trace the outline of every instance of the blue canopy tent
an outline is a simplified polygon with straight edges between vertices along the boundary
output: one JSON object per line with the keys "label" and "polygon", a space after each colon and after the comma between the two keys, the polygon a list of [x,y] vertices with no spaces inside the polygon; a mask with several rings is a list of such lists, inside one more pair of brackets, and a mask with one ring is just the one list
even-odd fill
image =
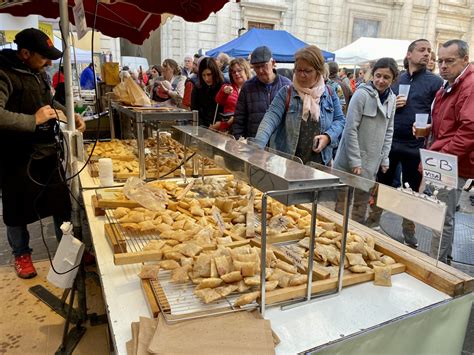
{"label": "blue canopy tent", "polygon": [[[241,36],[221,46],[206,52],[208,56],[216,57],[221,51],[232,57],[247,57],[256,47],[264,45],[268,46],[272,51],[273,57],[277,62],[290,63],[294,62],[294,55],[297,50],[309,45],[296,37],[284,30],[270,30],[253,28]],[[321,50],[326,62],[335,60],[335,54]]]}

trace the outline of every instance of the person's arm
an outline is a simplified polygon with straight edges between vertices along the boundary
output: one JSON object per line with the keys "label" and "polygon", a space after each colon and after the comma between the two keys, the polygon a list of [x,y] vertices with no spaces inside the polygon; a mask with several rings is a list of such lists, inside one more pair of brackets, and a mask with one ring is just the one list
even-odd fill
{"label": "person's arm", "polygon": [[182,100],[184,96],[185,87],[185,83],[186,79],[184,76],[180,76],[180,78],[178,82],[175,90],[168,90],[167,93],[170,97],[171,98],[177,100]]}
{"label": "person's arm", "polygon": [[[288,86],[283,86],[279,91],[274,98],[264,116],[260,124],[255,138],[255,142],[260,148],[264,148],[269,141],[271,136],[274,132],[281,124],[285,117],[285,111],[286,99],[288,92]],[[290,103],[291,106],[291,100]]]}
{"label": "person's arm", "polygon": [[247,112],[247,100],[248,90],[245,83],[240,93],[238,98],[234,116],[234,121],[232,127],[232,133],[237,140],[242,136],[246,137],[247,117],[248,113]]}
{"label": "person's arm", "polygon": [[337,96],[337,93],[333,92],[331,98],[333,105],[334,110],[333,115],[333,119],[331,124],[327,130],[322,133],[328,136],[330,140],[328,145],[333,148],[337,147],[339,143],[339,140],[344,129],[346,121],[340,102]]}
{"label": "person's arm", "polygon": [[459,112],[459,120],[458,118],[459,125],[454,136],[450,136],[449,139],[442,139],[434,141],[430,148],[430,149],[444,153],[455,155],[459,157],[463,157],[470,154],[474,149],[474,90],[471,88],[468,92],[463,95],[460,95],[460,99],[456,104],[456,106],[460,107]]}
{"label": "person's arm", "polygon": [[360,149],[358,139],[358,130],[362,119],[364,107],[366,100],[365,94],[359,89],[354,95],[351,100],[348,108],[346,124],[344,130],[346,145],[347,155],[350,168],[357,168],[362,166],[361,159]]}
{"label": "person's arm", "polygon": [[30,115],[18,113],[13,112],[5,109],[6,105],[13,90],[13,88],[9,78],[4,72],[0,70],[0,130],[5,131],[13,131],[34,132],[37,124],[35,114]]}
{"label": "person's arm", "polygon": [[216,95],[215,99],[218,104],[222,106],[223,106],[226,104],[229,94],[227,94],[224,89],[230,85],[225,84],[223,85],[222,85],[220,89]]}
{"label": "person's arm", "polygon": [[198,110],[199,112],[200,106],[199,108],[198,95],[198,89],[195,85],[192,89],[191,96],[191,110]]}

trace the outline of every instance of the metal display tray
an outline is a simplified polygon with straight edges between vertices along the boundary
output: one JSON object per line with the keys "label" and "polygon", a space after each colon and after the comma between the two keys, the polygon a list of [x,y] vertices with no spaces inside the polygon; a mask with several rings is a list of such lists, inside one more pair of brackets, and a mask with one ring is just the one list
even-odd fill
{"label": "metal display tray", "polygon": [[[339,184],[339,178],[335,176],[298,163],[280,156],[230,138],[202,127],[190,126],[175,126],[172,135],[174,139],[186,146],[213,160],[218,165],[229,171],[236,177],[246,182],[263,192],[282,190],[295,190],[294,194],[277,196],[274,198],[287,205],[311,202],[314,198],[311,189],[320,189],[324,187],[333,187]],[[302,192],[296,190],[307,190]]]}

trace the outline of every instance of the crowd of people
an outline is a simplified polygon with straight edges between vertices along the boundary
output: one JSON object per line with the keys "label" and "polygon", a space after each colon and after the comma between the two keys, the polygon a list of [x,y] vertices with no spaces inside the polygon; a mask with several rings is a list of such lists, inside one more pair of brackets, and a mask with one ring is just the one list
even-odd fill
{"label": "crowd of people", "polygon": [[[393,186],[407,183],[412,190],[419,191],[422,179],[420,168],[420,149],[425,148],[458,156],[459,189],[441,189],[437,197],[448,204],[439,260],[449,262],[454,233],[454,216],[461,186],[474,175],[474,66],[469,62],[469,45],[461,40],[450,40],[439,47],[437,60],[429,40],[420,39],[411,43],[407,50],[403,71],[399,72],[397,63],[391,58],[382,58],[352,73],[333,62],[326,63],[320,49],[312,44],[297,51],[293,70],[277,70],[271,49],[265,46],[255,48],[248,59],[232,58],[222,52],[215,58],[197,55],[185,57],[181,67],[174,59],[169,58],[147,70],[122,68],[121,78],[130,77],[155,101],[162,105],[198,110],[200,125],[233,135],[237,139],[252,140],[259,148],[269,147],[301,159],[304,164],[312,162],[332,166],[345,172]],[[29,29],[19,33],[15,39],[19,49],[0,51],[0,132],[5,138],[1,141],[7,145],[0,156],[2,167],[3,216],[7,229],[8,240],[15,256],[15,266],[18,276],[26,278],[36,275],[31,259],[27,224],[41,217],[54,215],[56,227],[70,212],[68,189],[57,190],[62,184],[54,184],[48,189],[31,179],[31,174],[37,174],[36,181],[54,178],[61,182],[64,172],[56,165],[56,156],[51,148],[55,141],[54,124],[58,110],[66,110],[51,97],[50,86],[64,85],[64,76],[60,70],[49,83],[43,70],[61,55],[41,31]],[[376,228],[380,222],[381,210],[369,204],[373,194],[362,192],[354,194],[352,219]],[[403,219],[404,242],[415,249],[418,245],[413,222]],[[95,87],[95,71],[92,62],[81,76],[81,86]],[[429,122],[424,135],[416,135],[415,118],[416,114],[428,114]],[[436,249],[440,236],[434,233],[432,248]],[[85,129],[84,122],[76,116],[79,130]],[[438,63],[439,76],[432,72]]]}
{"label": "crowd of people", "polygon": [[[263,46],[256,48],[247,59],[239,58],[232,59],[222,52],[216,59],[210,57],[186,56],[180,73],[174,60],[168,75],[166,70],[171,60],[166,58],[161,67],[161,75],[148,87],[152,96],[170,90],[175,105],[199,111],[199,125],[231,134],[237,139],[242,138],[251,140],[262,148],[269,147],[301,159],[303,163],[315,162],[394,187],[404,186],[420,192],[422,180],[420,164],[420,148],[426,148],[458,156],[459,166],[459,188],[474,175],[474,118],[471,113],[474,105],[471,83],[474,79],[473,66],[469,61],[468,43],[460,40],[452,40],[443,44],[438,51],[438,60],[429,40],[419,39],[409,44],[402,71],[393,58],[381,58],[351,72],[334,62],[325,63],[320,49],[312,45],[299,50],[295,55],[294,70],[278,70],[270,48]],[[373,202],[376,191],[368,192],[356,191],[352,204],[352,219],[378,229],[382,212]],[[460,188],[451,190],[440,190],[438,197],[447,203],[448,209],[439,260],[449,262],[454,232],[454,215]],[[414,222],[403,218],[402,226],[404,242],[415,249],[418,245]],[[429,114],[429,123],[425,136],[415,136],[415,114]],[[434,235],[431,254],[436,257],[439,238]],[[434,73],[437,62],[439,67],[439,75]],[[165,94],[158,102],[169,98]]]}

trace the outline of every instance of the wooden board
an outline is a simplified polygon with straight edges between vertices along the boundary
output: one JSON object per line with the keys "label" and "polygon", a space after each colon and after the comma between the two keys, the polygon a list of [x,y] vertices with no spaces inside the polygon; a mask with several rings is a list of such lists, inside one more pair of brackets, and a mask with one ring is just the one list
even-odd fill
{"label": "wooden board", "polygon": [[[306,283],[304,285],[282,288],[272,291],[266,293],[265,301],[268,305],[283,301],[286,301],[291,299],[305,297],[306,295]],[[312,294],[317,294],[337,289],[338,278],[330,278],[330,279],[315,281],[312,284]],[[364,282],[370,281],[374,279],[374,271],[364,273],[345,275],[343,277],[343,286],[347,286]],[[394,264],[389,266],[392,268],[392,275],[404,272],[406,267],[402,264]]]}
{"label": "wooden board", "polygon": [[[474,278],[445,264],[440,262],[436,264],[436,260],[421,252],[409,247],[354,221],[349,221],[349,230],[362,236],[373,236],[376,244],[375,249],[395,259],[398,263],[402,263],[406,265],[406,272],[423,282],[451,296],[457,296],[469,293],[474,290]],[[338,232],[342,230],[342,217],[340,214],[322,206],[318,206],[318,219],[337,223]],[[298,206],[302,208],[309,210],[306,206]]]}
{"label": "wooden board", "polygon": [[127,251],[125,239],[124,241],[122,238],[122,236],[120,232],[115,225],[111,224],[104,224],[104,227],[105,235],[109,242],[113,251],[114,255],[119,253],[123,253]]}
{"label": "wooden board", "polygon": [[142,206],[138,203],[134,201],[127,199],[111,199],[103,198],[100,194],[96,194],[96,196],[92,196],[92,200],[94,204],[94,197],[97,202],[96,203],[97,208],[104,209],[111,208],[115,208],[113,209],[120,207],[133,208],[140,207]]}
{"label": "wooden board", "polygon": [[159,305],[151,286],[150,281],[149,279],[142,279],[141,281],[141,285],[147,301],[147,303],[154,318],[156,318],[160,312]]}

